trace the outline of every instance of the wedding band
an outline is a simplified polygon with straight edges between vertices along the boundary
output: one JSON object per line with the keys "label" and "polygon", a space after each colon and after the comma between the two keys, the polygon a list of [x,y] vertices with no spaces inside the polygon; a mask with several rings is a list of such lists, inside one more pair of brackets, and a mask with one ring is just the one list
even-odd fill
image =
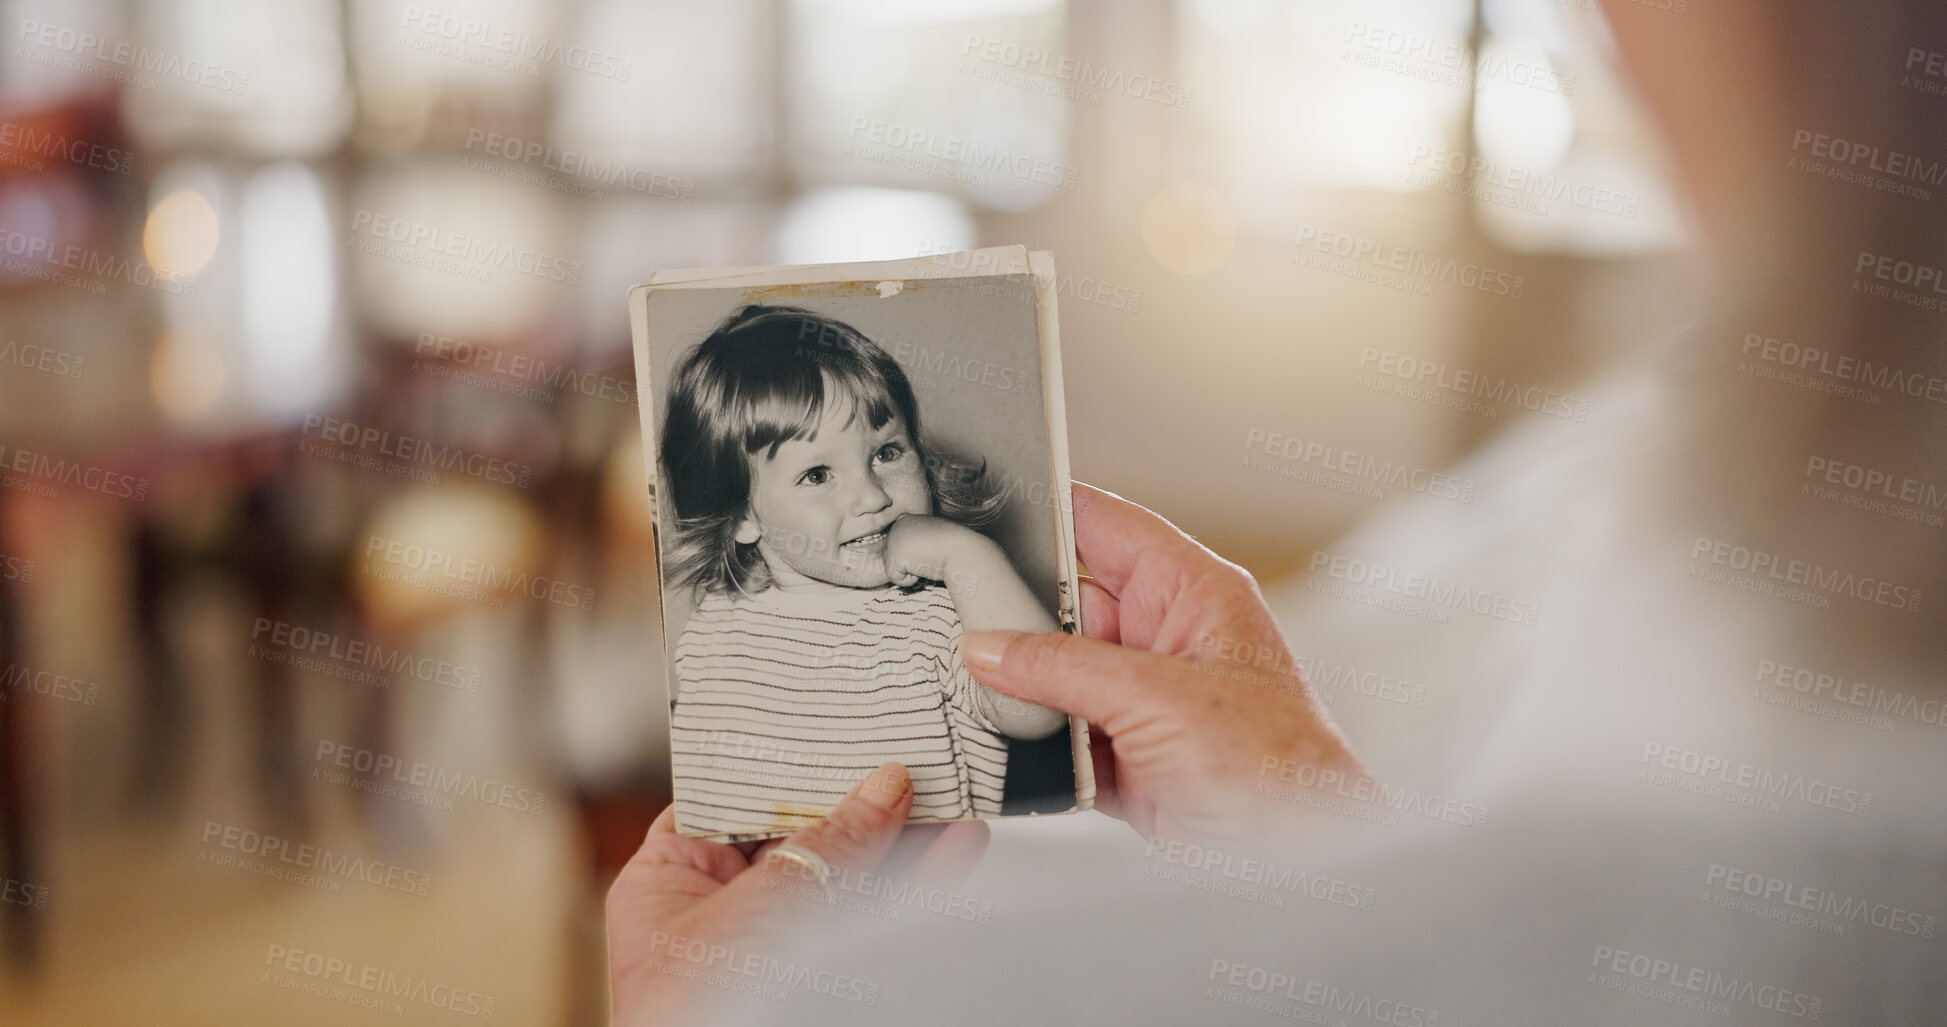
{"label": "wedding band", "polygon": [[784,843],[770,850],[766,858],[781,857],[807,868],[823,887],[827,905],[835,905],[837,900],[836,889],[831,881],[831,868],[824,858],[806,846],[795,843]]}

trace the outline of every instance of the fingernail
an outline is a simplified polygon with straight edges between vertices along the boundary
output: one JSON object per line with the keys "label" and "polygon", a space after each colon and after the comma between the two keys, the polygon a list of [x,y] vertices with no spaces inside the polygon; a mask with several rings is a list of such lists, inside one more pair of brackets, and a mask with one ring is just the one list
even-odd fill
{"label": "fingernail", "polygon": [[1022,633],[1009,631],[966,631],[960,636],[959,651],[962,662],[971,669],[992,670],[1000,666],[1007,646]]}
{"label": "fingernail", "polygon": [[852,792],[882,810],[892,811],[911,788],[910,772],[903,765],[895,761],[888,761],[859,783]]}

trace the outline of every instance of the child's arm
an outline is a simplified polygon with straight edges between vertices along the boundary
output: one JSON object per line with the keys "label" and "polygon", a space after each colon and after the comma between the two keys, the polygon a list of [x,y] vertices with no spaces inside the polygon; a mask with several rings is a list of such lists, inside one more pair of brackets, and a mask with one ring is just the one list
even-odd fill
{"label": "child's arm", "polygon": [[[940,517],[908,515],[897,520],[889,530],[886,563],[896,582],[906,585],[919,578],[941,581],[946,587],[965,630],[1009,630],[1043,634],[1059,627],[1027,587],[998,543],[971,529]],[[1029,741],[1050,736],[1068,723],[1064,714],[979,687],[977,700],[982,712],[1004,735]]]}

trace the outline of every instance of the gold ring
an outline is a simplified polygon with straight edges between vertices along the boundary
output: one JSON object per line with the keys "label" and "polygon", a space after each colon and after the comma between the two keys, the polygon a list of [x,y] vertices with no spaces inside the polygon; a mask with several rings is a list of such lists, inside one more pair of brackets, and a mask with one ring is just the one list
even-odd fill
{"label": "gold ring", "polygon": [[836,889],[831,881],[831,868],[824,858],[813,850],[801,844],[786,842],[768,851],[767,858],[781,857],[806,869],[819,881],[823,888],[827,905],[835,905],[837,900]]}

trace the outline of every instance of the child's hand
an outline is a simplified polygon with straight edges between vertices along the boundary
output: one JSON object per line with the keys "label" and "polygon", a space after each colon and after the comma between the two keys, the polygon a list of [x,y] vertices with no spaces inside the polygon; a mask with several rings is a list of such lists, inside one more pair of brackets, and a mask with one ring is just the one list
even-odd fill
{"label": "child's hand", "polygon": [[937,516],[909,514],[895,520],[889,529],[885,561],[888,574],[893,584],[908,588],[923,579],[946,582],[951,558],[968,546],[986,540],[978,532],[952,521]]}

